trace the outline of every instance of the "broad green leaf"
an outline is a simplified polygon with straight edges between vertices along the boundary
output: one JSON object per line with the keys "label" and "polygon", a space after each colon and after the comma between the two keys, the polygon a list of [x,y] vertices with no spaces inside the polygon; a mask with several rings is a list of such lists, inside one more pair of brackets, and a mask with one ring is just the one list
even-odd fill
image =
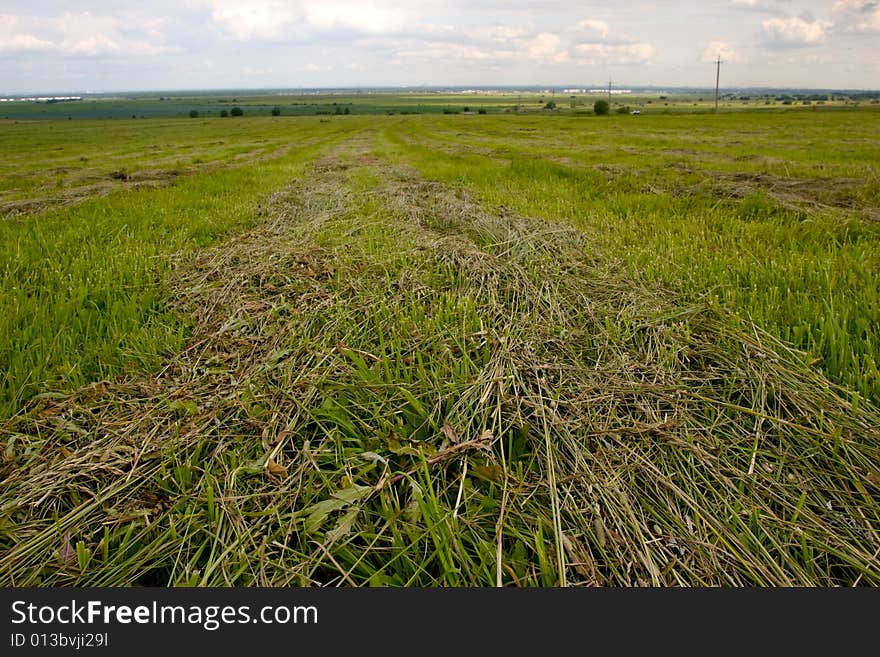
{"label": "broad green leaf", "polygon": [[357,508],[351,508],[342,516],[336,526],[331,530],[327,532],[325,539],[327,543],[332,543],[351,532],[352,526],[361,510]]}

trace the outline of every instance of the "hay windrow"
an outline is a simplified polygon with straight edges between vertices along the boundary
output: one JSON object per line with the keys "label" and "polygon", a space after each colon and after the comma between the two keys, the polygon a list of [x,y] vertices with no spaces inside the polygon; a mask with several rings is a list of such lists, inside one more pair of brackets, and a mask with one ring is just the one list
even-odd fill
{"label": "hay windrow", "polygon": [[[507,212],[490,212],[459,190],[424,180],[379,158],[362,138],[329,152],[307,176],[274,195],[261,227],[178,263],[169,291],[175,307],[193,318],[190,343],[155,375],[88,386],[69,396],[44,398],[0,427],[5,457],[0,472],[0,580],[9,585],[201,584],[206,585],[821,585],[880,584],[878,493],[880,489],[880,412],[810,369],[803,355],[719,307],[681,302],[673,292],[650,286],[596,251],[582,231]],[[66,549],[82,542],[81,559]]]}

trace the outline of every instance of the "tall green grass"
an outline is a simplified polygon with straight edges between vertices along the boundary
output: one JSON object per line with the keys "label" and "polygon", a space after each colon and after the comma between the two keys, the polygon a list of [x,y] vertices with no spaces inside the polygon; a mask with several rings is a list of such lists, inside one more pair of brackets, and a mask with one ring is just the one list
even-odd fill
{"label": "tall green grass", "polygon": [[[156,356],[179,344],[186,329],[162,308],[160,284],[171,253],[204,245],[253,223],[258,200],[295,174],[329,136],[345,134],[359,124],[383,130],[383,152],[416,165],[426,176],[469,187],[488,203],[583,228],[605,256],[643,278],[734,310],[808,353],[808,358],[834,379],[866,397],[880,399],[880,311],[875,274],[880,268],[880,228],[863,217],[880,206],[877,139],[878,112],[863,112],[573,118],[536,116],[379,118],[324,122],[313,119],[250,119],[238,121],[63,122],[1,126],[0,141],[6,153],[0,183],[4,201],[87,200],[31,216],[11,216],[0,224],[3,278],[0,356],[5,367],[0,394],[6,412],[45,386],[72,386],[155,361]],[[166,189],[126,189],[126,181],[95,191],[114,172],[169,171],[188,174]],[[776,186],[797,182],[794,196],[775,197]],[[277,158],[250,162],[247,158],[275,153]],[[277,155],[292,145],[290,156]]]}
{"label": "tall green grass", "polygon": [[284,119],[250,118],[246,120],[198,120],[104,121],[0,122],[0,150],[5,154],[0,166],[0,212],[8,211],[15,201],[44,201],[44,206],[152,181],[166,181],[180,175],[203,171],[215,166],[247,164],[252,158],[269,155],[286,146],[300,147],[318,138],[329,130],[317,130],[316,119],[294,122]]}
{"label": "tall green grass", "polygon": [[[288,155],[179,178],[172,185],[159,189],[119,190],[66,207],[57,207],[35,215],[0,219],[0,415],[9,415],[33,395],[42,391],[63,390],[139,368],[155,366],[162,355],[180,349],[186,334],[187,320],[172,313],[164,302],[163,282],[168,271],[182,255],[211,244],[260,220],[260,208],[273,191],[301,173],[304,166],[327,146],[359,129],[355,121],[325,125],[314,121],[286,127],[286,137],[277,143],[292,147]],[[95,158],[107,157],[100,147],[121,148],[113,141],[101,142],[99,130]],[[225,164],[235,161],[227,154]]]}
{"label": "tall green grass", "polygon": [[364,135],[327,151],[296,183],[273,196],[269,219],[241,235],[190,255],[168,278],[169,301],[193,319],[192,342],[155,372],[40,400],[27,412],[0,423],[0,582],[19,585],[522,586],[544,585],[789,586],[878,585],[880,572],[876,551],[880,449],[877,406],[855,401],[781,342],[721,307],[692,301],[603,252],[602,242],[591,232],[482,205],[460,189],[424,179],[380,156],[389,147]]}
{"label": "tall green grass", "polygon": [[687,116],[683,117],[610,117],[607,121],[563,119],[545,122],[534,118],[484,118],[481,122],[412,120],[386,129],[387,153],[416,166],[427,177],[467,187],[492,206],[574,225],[589,233],[600,256],[619,263],[635,276],[730,309],[810,354],[806,357],[835,380],[862,396],[880,400],[880,300],[875,272],[880,271],[880,226],[873,219],[880,205],[877,194],[880,159],[877,111],[856,114]]}

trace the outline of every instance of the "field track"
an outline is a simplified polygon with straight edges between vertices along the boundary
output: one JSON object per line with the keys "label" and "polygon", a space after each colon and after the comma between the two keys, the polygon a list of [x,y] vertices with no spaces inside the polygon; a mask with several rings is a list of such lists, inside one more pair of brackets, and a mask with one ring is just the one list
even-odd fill
{"label": "field track", "polygon": [[584,230],[482,205],[460,188],[428,180],[383,154],[367,131],[329,149],[302,175],[272,196],[259,227],[176,261],[169,285],[174,308],[192,318],[193,330],[184,350],[166,360],[157,373],[94,383],[72,393],[43,396],[23,415],[0,422],[7,455],[0,468],[0,582],[9,585],[689,585],[880,585],[880,414],[872,403],[853,404],[851,395],[804,362],[802,355],[749,322],[641,279],[604,253]]}

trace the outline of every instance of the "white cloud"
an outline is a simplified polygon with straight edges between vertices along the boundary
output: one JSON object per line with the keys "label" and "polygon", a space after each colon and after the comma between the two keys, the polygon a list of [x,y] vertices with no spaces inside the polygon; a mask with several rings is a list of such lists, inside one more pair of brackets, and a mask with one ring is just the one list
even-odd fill
{"label": "white cloud", "polygon": [[609,26],[607,22],[601,20],[591,19],[586,19],[578,22],[574,27],[574,32],[582,34],[591,34],[596,35],[604,39],[607,37],[609,30]]}
{"label": "white cloud", "polygon": [[582,67],[595,61],[618,64],[641,64],[650,62],[656,54],[655,46],[645,42],[629,42],[619,38],[606,40],[612,31],[607,22],[595,19],[583,19],[554,31],[529,30],[520,26],[500,25],[459,31],[442,29],[432,26],[425,31],[434,38],[422,41],[413,36],[392,46],[385,40],[370,40],[371,46],[390,48],[396,57],[424,60],[481,62],[489,64],[539,63],[549,68],[574,63]]}
{"label": "white cloud", "polygon": [[818,44],[824,40],[826,31],[832,24],[822,20],[809,21],[799,17],[783,18],[775,17],[763,21],[762,26],[769,45],[787,47],[797,47]]}
{"label": "white cloud", "polygon": [[837,0],[834,5],[832,10],[834,13],[851,10],[864,13],[868,13],[876,11],[880,5],[876,0]]}
{"label": "white cloud", "polygon": [[646,42],[633,42],[616,36],[606,21],[591,18],[578,21],[565,32],[571,40],[569,52],[573,61],[581,66],[592,64],[598,62],[616,64],[649,64],[656,54],[655,46]]}
{"label": "white cloud", "polygon": [[310,62],[300,66],[297,70],[302,72],[313,73],[328,71],[332,70],[333,66],[315,64],[314,62]]}
{"label": "white cloud", "polygon": [[578,21],[571,28],[566,30],[571,40],[570,54],[573,61],[582,66],[598,62],[618,64],[649,64],[656,54],[656,47],[646,42],[632,42],[615,36],[607,21],[591,18]]}
{"label": "white cloud", "polygon": [[[753,13],[774,15],[783,18],[789,17],[789,11],[792,7],[791,0],[729,0],[729,4],[732,9]],[[798,0],[802,5],[805,0]],[[821,2],[825,0],[817,0]]]}
{"label": "white cloud", "polygon": [[57,45],[61,52],[72,55],[83,55],[92,56],[110,53],[119,52],[123,48],[124,40],[120,33],[121,24],[118,18],[110,16],[95,16],[88,12],[75,14],[68,12],[57,19],[57,28],[63,34]]}
{"label": "white cloud", "polygon": [[33,34],[16,16],[0,14],[0,52],[19,52],[43,50],[51,47],[52,43]]}
{"label": "white cloud", "polygon": [[876,0],[838,0],[834,6],[832,12],[841,29],[862,32],[880,32],[880,3]]}
{"label": "white cloud", "polygon": [[402,8],[385,3],[368,1],[356,2],[336,2],[329,0],[320,0],[305,2],[305,18],[309,25],[320,31],[342,30],[368,34],[385,34],[398,32],[414,21],[413,15]]}
{"label": "white cloud", "polygon": [[786,57],[783,61],[786,64],[793,66],[802,66],[806,65],[815,66],[823,66],[833,64],[834,60],[833,56],[826,54],[808,54],[799,53],[795,56]]}
{"label": "white cloud", "polygon": [[574,47],[574,51],[580,59],[579,64],[593,63],[598,60],[620,64],[649,64],[656,54],[656,49],[652,44],[646,43],[618,44],[590,43],[588,44],[579,44]]}
{"label": "white cloud", "polygon": [[[444,85],[591,84],[611,73],[623,83],[669,86],[701,84],[708,76],[706,65],[720,53],[726,63],[725,82],[734,86],[810,85],[880,88],[880,61],[876,54],[880,23],[880,0],[682,0],[678,2],[575,3],[553,0],[191,0],[0,0],[0,88],[19,90],[69,89],[74,83],[86,88],[123,89],[142,85],[153,89],[258,84],[264,86],[300,86],[428,84]],[[215,60],[213,69],[202,70],[209,56]],[[656,5],[663,5],[659,21]]]}
{"label": "white cloud", "polygon": [[231,0],[207,0],[212,20],[229,36],[237,40],[276,41],[339,32],[369,35],[390,34],[398,32],[415,23],[414,12],[401,5],[371,0],[357,2],[333,0],[304,0],[295,2],[280,0],[248,0],[242,3]]}
{"label": "white cloud", "polygon": [[[476,41],[498,43],[507,43],[519,39],[528,37],[530,32],[522,28],[516,28],[505,25],[496,25],[488,28],[481,28],[466,30],[464,33]],[[447,36],[454,37],[460,33],[453,28],[449,28],[445,30]],[[431,32],[436,28],[430,27]]]}
{"label": "white cloud", "polygon": [[561,39],[555,34],[547,33],[541,33],[536,36],[528,40],[527,52],[529,56],[534,58],[553,57],[560,53]]}
{"label": "white cloud", "polygon": [[[489,62],[510,61],[538,61],[548,65],[568,63],[576,54],[607,60],[620,56],[622,63],[649,60],[654,54],[654,47],[644,43],[604,43],[611,30],[607,21],[594,18],[583,19],[549,30],[536,29],[530,22],[506,22],[511,16],[500,16],[495,25],[456,26],[423,19],[410,8],[419,4],[374,0],[355,2],[348,0],[253,0],[235,5],[231,0],[201,0],[209,5],[212,20],[229,36],[238,40],[285,42],[309,42],[340,35],[356,35],[355,45],[372,49],[376,53],[384,47],[384,54],[400,59]],[[501,2],[498,9],[502,13],[505,5]],[[603,44],[596,49],[588,44]]]}
{"label": "white cloud", "polygon": [[720,56],[724,62],[733,63],[742,63],[746,61],[745,57],[740,51],[735,49],[728,43],[724,41],[713,41],[706,46],[702,53],[701,61],[707,63],[716,61],[716,58]]}
{"label": "white cloud", "polygon": [[246,2],[236,2],[232,0],[214,0],[211,4],[211,18],[230,36],[238,40],[261,39],[278,39],[284,32],[285,25],[298,16],[287,3],[277,0],[250,0]]}
{"label": "white cloud", "polygon": [[162,43],[159,28],[164,23],[160,20],[145,21],[146,25],[142,25],[133,17],[124,18],[120,16],[96,15],[89,12],[75,13],[67,12],[54,21],[54,27],[62,34],[56,45],[62,54],[80,56],[123,55],[127,57],[153,56],[171,52],[177,52],[179,48]]}
{"label": "white cloud", "polygon": [[368,45],[376,52],[390,53],[394,59],[432,61],[441,66],[446,62],[464,63],[468,62],[491,66],[521,63],[539,63],[545,66],[563,65],[571,61],[573,44],[567,31],[555,32],[531,32],[523,29],[504,26],[494,26],[490,28],[467,30],[457,33],[432,30],[434,38],[426,39],[410,36],[400,39],[370,39],[359,41],[363,45]]}
{"label": "white cloud", "polygon": [[101,56],[105,55],[150,56],[178,50],[160,42],[159,28],[163,23],[160,19],[146,20],[146,34],[140,34],[129,29],[128,22],[116,16],[96,15],[89,12],[67,12],[59,16],[50,18],[4,15],[0,16],[0,51],[51,51],[61,56]]}
{"label": "white cloud", "polygon": [[440,42],[416,42],[405,45],[394,51],[394,56],[405,59],[411,59],[432,62],[441,66],[444,62],[453,61],[492,62],[516,58],[517,54],[515,50],[492,50],[473,45],[465,45],[456,43]]}
{"label": "white cloud", "polygon": [[14,52],[17,51],[29,51],[44,50],[52,47],[52,43],[38,38],[30,34],[12,34],[14,35],[0,37],[0,51]]}

